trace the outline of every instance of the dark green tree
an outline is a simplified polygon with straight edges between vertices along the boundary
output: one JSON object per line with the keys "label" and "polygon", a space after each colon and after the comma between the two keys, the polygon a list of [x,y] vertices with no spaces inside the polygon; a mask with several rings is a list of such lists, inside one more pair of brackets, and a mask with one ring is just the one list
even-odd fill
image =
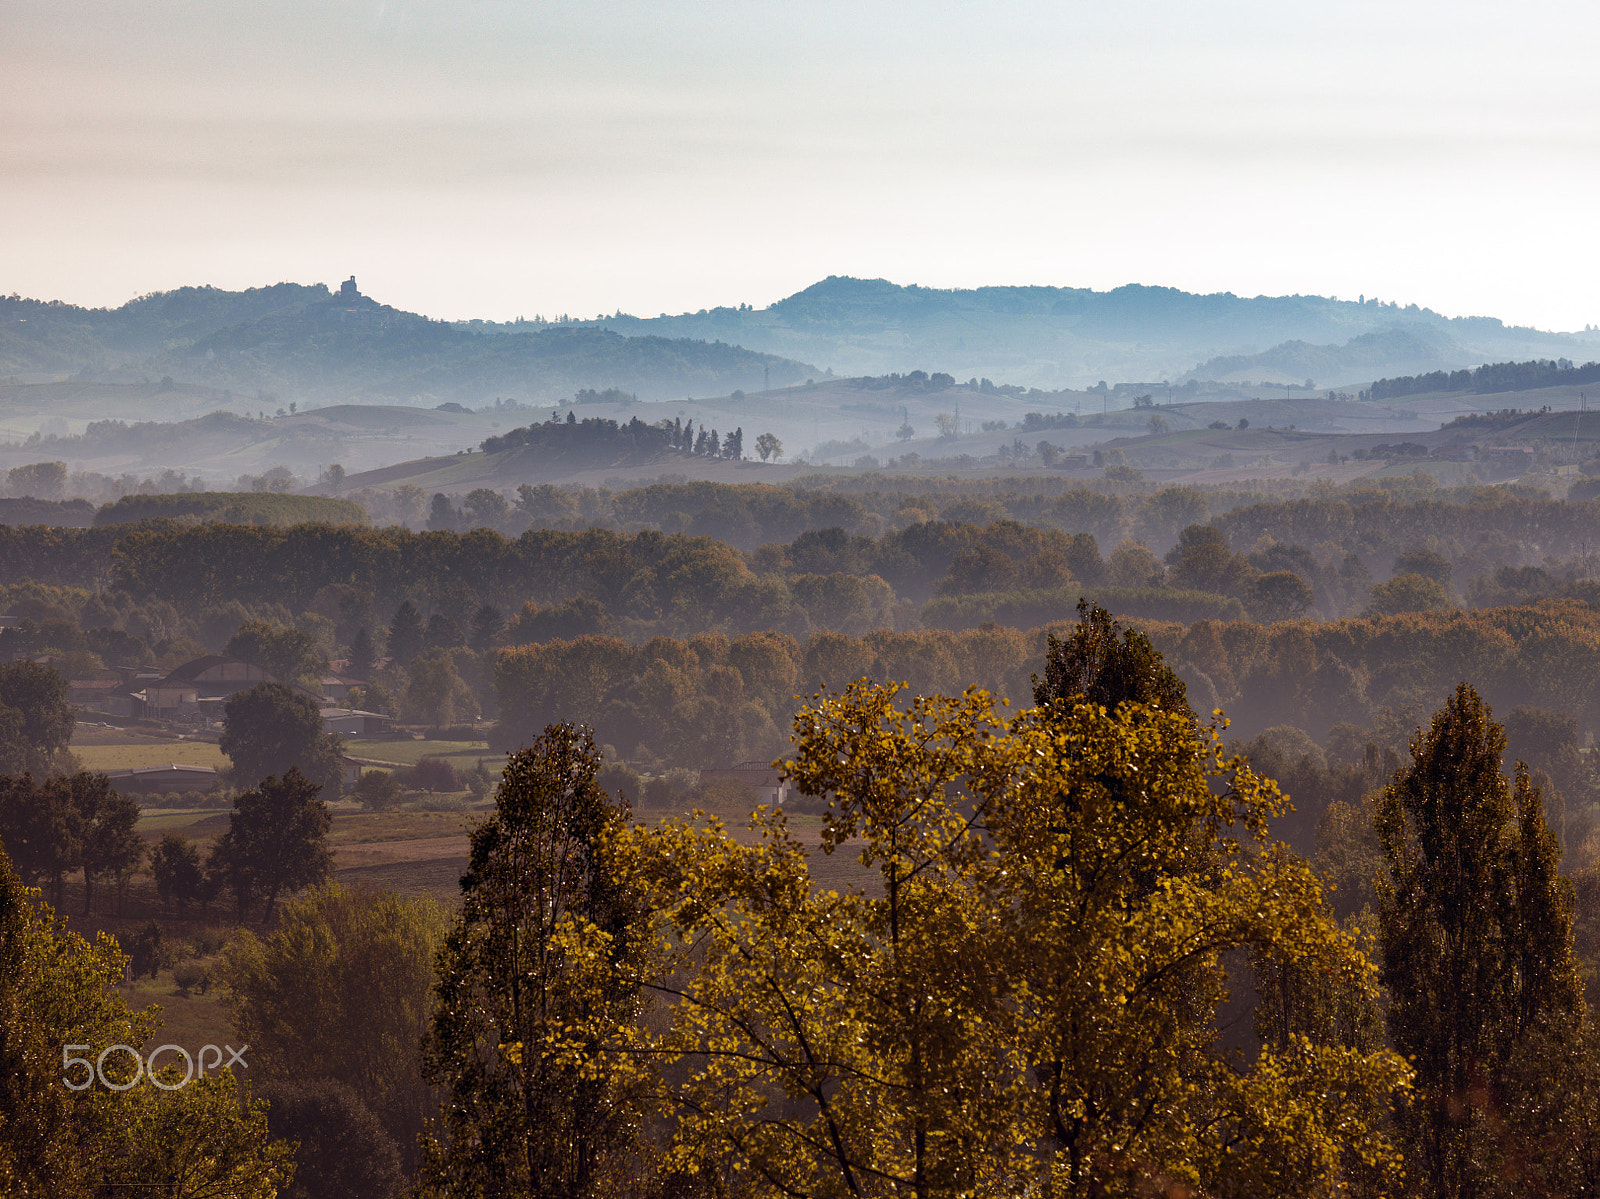
{"label": "dark green tree", "polygon": [[1505,722],[1508,749],[1511,757],[1527,762],[1532,769],[1546,771],[1556,786],[1571,800],[1586,799],[1591,785],[1591,774],[1579,749],[1580,741],[1578,720],[1573,715],[1520,704],[1513,708]]}
{"label": "dark green tree", "polygon": [[82,817],[67,789],[38,784],[29,773],[14,776],[0,776],[0,839],[25,884],[48,883],[51,900],[57,906],[61,905],[66,875],[82,866],[84,828]]}
{"label": "dark green tree", "polygon": [[213,848],[209,867],[234,893],[241,917],[255,898],[265,896],[263,919],[270,919],[280,893],[323,883],[332,869],[332,855],[326,843],[332,820],[325,803],[317,797],[321,788],[293,766],[281,778],[269,776],[257,787],[240,795],[230,816],[230,827]]}
{"label": "dark green tree", "polygon": [[1034,696],[1036,704],[1078,700],[1098,704],[1112,713],[1124,702],[1141,703],[1177,712],[1189,712],[1184,682],[1173,673],[1142,631],[1123,628],[1104,608],[1086,599],[1078,600],[1079,626],[1063,640],[1052,634],[1048,637],[1045,678],[1034,677]]}
{"label": "dark green tree", "polygon": [[82,830],[81,862],[85,884],[84,914],[93,912],[94,889],[97,879],[107,877],[123,881],[142,863],[147,846],[136,830],[141,806],[112,789],[104,773],[81,772],[75,775],[53,778],[45,784],[45,790],[56,789],[65,793],[66,801],[78,812]]}
{"label": "dark green tree", "polygon": [[284,683],[315,682],[327,668],[327,660],[311,635],[297,628],[283,628],[264,621],[245,621],[224,646],[224,654],[260,667]]}
{"label": "dark green tree", "polygon": [[448,925],[451,911],[430,897],[404,898],[391,891],[370,892],[330,883],[285,903],[270,936],[242,930],[229,945],[223,967],[232,996],[233,1029],[252,1045],[251,1073],[265,1082],[296,1083],[327,1077],[351,1088],[392,1138],[406,1164],[414,1165],[419,1154],[417,1139],[437,1101],[421,1077],[421,1041],[432,1007],[433,964]]}
{"label": "dark green tree", "polygon": [[185,912],[190,904],[203,896],[204,873],[199,851],[195,844],[179,834],[168,831],[151,853],[151,869],[158,893],[166,909],[170,910],[172,902],[176,900],[180,913]]}
{"label": "dark green tree", "polygon": [[321,713],[313,700],[280,683],[268,681],[235,694],[223,706],[227,724],[219,738],[219,747],[233,761],[231,776],[236,785],[249,786],[270,775],[281,776],[293,767],[336,797],[340,787],[343,738],[323,732]]}
{"label": "dark green tree", "polygon": [[466,645],[466,637],[457,622],[445,614],[436,612],[429,618],[424,635],[424,645],[427,650],[456,648]]}
{"label": "dark green tree", "polygon": [[463,502],[463,510],[468,522],[474,527],[499,528],[506,524],[510,514],[510,505],[503,493],[487,488],[477,488],[467,494]]}
{"label": "dark green tree", "polygon": [[392,771],[368,770],[363,772],[353,791],[353,795],[367,810],[382,811],[392,809],[398,805],[402,797],[402,787]]}
{"label": "dark green tree", "polygon": [[435,493],[431,502],[429,519],[427,523],[429,530],[458,530],[461,524],[461,514],[452,503],[449,497],[441,493]]}
{"label": "dark green tree", "polygon": [[349,662],[351,671],[358,677],[365,678],[370,672],[377,658],[376,648],[369,628],[363,624],[356,632],[350,644]]}
{"label": "dark green tree", "polygon": [[443,650],[432,650],[412,662],[404,707],[406,718],[438,727],[455,724],[462,719],[470,719],[477,714],[478,706],[469,686],[461,679],[451,654]]}
{"label": "dark green tree", "polygon": [[402,665],[407,665],[422,651],[424,626],[419,611],[409,599],[401,603],[396,610],[389,626],[387,650],[390,657]]}
{"label": "dark green tree", "polygon": [[1284,570],[1263,574],[1250,585],[1247,597],[1252,614],[1265,623],[1289,619],[1304,614],[1315,603],[1315,595],[1311,587],[1296,572]]}
{"label": "dark green tree", "polygon": [[67,700],[66,679],[52,667],[25,660],[0,663],[0,774],[47,773],[60,765],[74,729],[76,711]]}
{"label": "dark green tree", "polygon": [[255,1092],[268,1101],[267,1125],[274,1141],[295,1144],[295,1174],[288,1187],[279,1191],[279,1199],[392,1199],[402,1193],[405,1182],[398,1145],[352,1087],[328,1078],[311,1078],[296,1082],[272,1082]]}
{"label": "dark green tree", "polygon": [[1552,1164],[1562,1094],[1570,1080],[1560,1076],[1577,1040],[1583,1004],[1572,946],[1573,887],[1558,874],[1559,849],[1545,822],[1541,796],[1519,763],[1514,786],[1502,775],[1505,733],[1472,687],[1462,683],[1425,730],[1411,739],[1412,763],[1384,789],[1375,819],[1387,869],[1378,880],[1380,970],[1392,997],[1387,1021],[1391,1042],[1416,1068],[1415,1096],[1398,1114],[1407,1149],[1407,1172],[1418,1192],[1446,1198],[1539,1193]]}
{"label": "dark green tree", "polygon": [[478,608],[472,617],[470,639],[471,648],[481,653],[491,648],[505,628],[506,624],[505,616],[499,608],[489,605],[483,605]]}
{"label": "dark green tree", "polygon": [[[547,1039],[576,1018],[597,1019],[594,992],[562,985],[573,965],[559,933],[569,920],[605,930],[613,957],[628,954],[634,914],[629,894],[605,867],[601,853],[602,838],[623,818],[594,780],[603,760],[589,731],[565,724],[547,727],[533,745],[513,755],[504,770],[495,814],[473,832],[470,871],[462,878],[463,906],[438,960],[437,1005],[424,1046],[425,1077],[446,1090],[438,1135],[427,1138],[421,1180],[425,1195],[525,1194],[567,1199],[603,1193],[611,1162],[628,1154],[635,1114],[611,1077],[591,1077]],[[599,1005],[613,1004],[631,1017],[634,1005],[632,988],[617,982]]]}

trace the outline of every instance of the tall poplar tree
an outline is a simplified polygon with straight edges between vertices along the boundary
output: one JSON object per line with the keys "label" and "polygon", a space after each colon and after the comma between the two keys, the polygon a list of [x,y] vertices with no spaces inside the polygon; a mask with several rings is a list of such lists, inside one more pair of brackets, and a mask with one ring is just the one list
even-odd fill
{"label": "tall poplar tree", "polygon": [[1378,885],[1382,977],[1392,995],[1387,1024],[1392,1045],[1416,1068],[1415,1095],[1399,1112],[1411,1179],[1430,1197],[1478,1196],[1541,1192],[1556,1149],[1549,1136],[1566,1083],[1558,1075],[1572,1059],[1583,1009],[1572,945],[1573,890],[1558,873],[1559,849],[1544,819],[1541,797],[1519,762],[1513,786],[1501,772],[1506,735],[1474,688],[1462,683],[1426,729],[1411,739],[1412,764],[1391,781],[1380,799],[1376,823],[1388,870]]}
{"label": "tall poplar tree", "polygon": [[[502,774],[495,815],[473,831],[470,868],[462,880],[463,908],[437,959],[436,1007],[424,1046],[424,1078],[446,1090],[441,1121],[424,1142],[419,1194],[430,1197],[526,1194],[552,1199],[578,1199],[614,1191],[613,1165],[632,1151],[637,1115],[620,1073],[592,1069],[594,1041],[635,1020],[639,993],[614,967],[629,953],[636,916],[628,889],[600,860],[603,838],[618,831],[624,815],[594,781],[603,760],[588,729],[565,723],[549,726],[535,742],[512,756]],[[574,953],[573,928],[597,933],[607,948],[594,955]]]}

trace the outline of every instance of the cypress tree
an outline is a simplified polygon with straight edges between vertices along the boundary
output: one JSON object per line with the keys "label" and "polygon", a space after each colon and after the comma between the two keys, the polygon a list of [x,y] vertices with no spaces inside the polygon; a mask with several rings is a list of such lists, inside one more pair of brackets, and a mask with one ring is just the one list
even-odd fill
{"label": "cypress tree", "polygon": [[1472,687],[1462,683],[1426,729],[1411,739],[1412,766],[1397,774],[1380,797],[1376,822],[1388,872],[1378,880],[1381,972],[1393,998],[1387,1020],[1391,1042],[1416,1068],[1415,1093],[1397,1115],[1417,1193],[1446,1197],[1543,1192],[1560,1148],[1548,1134],[1560,1120],[1559,1105],[1568,1080],[1558,1077],[1573,1064],[1583,1005],[1572,947],[1573,890],[1558,873],[1559,849],[1544,819],[1542,799],[1519,762],[1514,786],[1501,773],[1505,733]]}
{"label": "cypress tree", "polygon": [[389,626],[387,649],[391,657],[402,665],[408,665],[421,651],[423,645],[424,629],[420,614],[411,600],[404,600],[397,609]]}

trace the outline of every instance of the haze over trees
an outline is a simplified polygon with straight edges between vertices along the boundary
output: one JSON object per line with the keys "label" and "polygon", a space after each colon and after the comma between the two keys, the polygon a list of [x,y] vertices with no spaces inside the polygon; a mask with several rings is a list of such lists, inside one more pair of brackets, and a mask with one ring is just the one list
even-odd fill
{"label": "haze over trees", "polygon": [[[0,1084],[33,1124],[0,1123],[1,1190],[50,1166],[84,1195],[160,1175],[188,1127],[219,1193],[384,1194],[408,1184],[437,1199],[513,1190],[565,1195],[1130,1194],[1586,1194],[1600,1175],[1600,1042],[1585,993],[1600,975],[1600,786],[1588,740],[1600,721],[1600,567],[1590,543],[1600,507],[1523,485],[1440,487],[1429,476],[1202,488],[1040,472],[1011,478],[813,474],[786,486],[707,483],[411,490],[393,498],[421,528],[296,520],[269,505],[238,521],[153,503],[139,522],[0,529],[0,774],[2,953],[22,965],[0,978],[0,1041],[27,1057]],[[219,1084],[184,1108],[72,1106],[28,1053],[151,1031],[106,994],[121,959],[48,924],[23,881],[119,929],[141,981],[164,972],[178,930],[231,919],[228,947],[206,953],[276,1105],[265,1119]],[[219,651],[277,675],[227,702],[228,806],[178,832],[72,759],[73,698],[135,685]],[[368,890],[336,870],[331,847],[376,830],[426,843],[471,824],[469,867],[433,870],[459,908]],[[733,472],[748,424],[584,419],[582,409],[515,431],[523,448],[641,444]],[[336,816],[341,747],[311,694],[326,684],[403,727]],[[782,758],[783,804],[740,821]],[[917,371],[899,381],[943,397],[955,379]],[[1487,413],[1471,427],[1499,437],[1513,417]],[[428,872],[397,862],[389,876],[428,887]],[[1099,470],[1138,473],[1110,447]]]}

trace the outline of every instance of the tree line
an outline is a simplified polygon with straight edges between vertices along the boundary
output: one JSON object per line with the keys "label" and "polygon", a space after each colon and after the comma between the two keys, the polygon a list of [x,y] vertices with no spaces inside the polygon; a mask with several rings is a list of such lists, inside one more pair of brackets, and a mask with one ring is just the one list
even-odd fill
{"label": "tree line", "polygon": [[1479,394],[1532,390],[1544,387],[1588,383],[1600,380],[1600,363],[1591,362],[1578,367],[1565,358],[1556,360],[1537,360],[1484,364],[1475,368],[1452,371],[1436,371],[1421,375],[1379,379],[1371,385],[1367,395],[1373,401],[1433,392],[1473,392]]}
{"label": "tree line", "polygon": [[[470,539],[460,543],[394,528],[364,530],[311,526],[280,534],[248,529],[228,533],[150,523],[93,529],[0,526],[0,584],[32,581],[98,589],[112,582],[170,597],[194,594],[193,576],[215,558],[232,567],[256,554],[269,554],[283,579],[272,586],[273,600],[301,605],[326,582],[358,585],[386,603],[398,602],[400,565],[424,588],[437,589],[459,578],[501,606],[536,597],[517,560],[560,543],[543,533],[613,534],[630,541],[651,530],[713,538],[740,550],[753,565],[760,547],[792,545],[802,535],[832,528],[880,542],[883,551],[868,569],[903,589],[892,573],[907,530],[932,523],[986,526],[1010,520],[1032,528],[1093,536],[1104,554],[1130,540],[1163,555],[1190,525],[1213,523],[1239,552],[1298,554],[1294,570],[1312,586],[1321,615],[1341,615],[1366,606],[1366,586],[1339,580],[1352,569],[1382,580],[1400,555],[1424,546],[1451,560],[1458,582],[1493,575],[1496,570],[1567,562],[1582,570],[1595,514],[1591,503],[1555,501],[1505,488],[1435,490],[1368,488],[1317,498],[1263,500],[1258,494],[1212,493],[1185,487],[1128,497],[1085,490],[994,495],[978,490],[866,493],[744,485],[658,485],[617,493],[524,485],[512,500],[487,488],[472,492],[459,509],[445,496],[436,496],[431,531]],[[326,569],[304,559],[306,549],[331,554]],[[179,552],[195,558],[186,570],[172,561]]]}
{"label": "tree line", "polygon": [[651,425],[635,417],[623,424],[609,418],[589,417],[579,420],[575,411],[569,411],[564,422],[554,414],[546,420],[486,438],[481,447],[487,454],[525,447],[538,451],[541,461],[592,461],[602,464],[633,464],[657,460],[672,451],[697,456],[738,460],[743,457],[743,428],[737,428],[723,437],[704,425],[698,430],[680,417]]}

